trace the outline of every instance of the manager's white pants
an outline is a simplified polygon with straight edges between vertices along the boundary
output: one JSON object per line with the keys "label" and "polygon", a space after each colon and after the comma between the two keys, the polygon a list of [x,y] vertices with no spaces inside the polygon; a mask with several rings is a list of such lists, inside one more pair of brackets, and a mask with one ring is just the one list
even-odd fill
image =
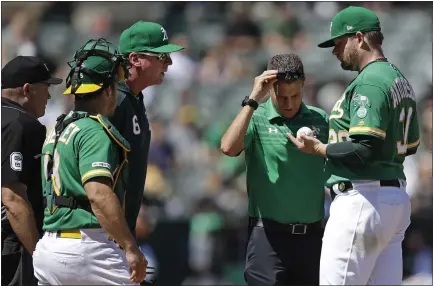
{"label": "manager's white pants", "polygon": [[411,206],[409,198],[405,191],[405,187],[380,187],[379,180],[359,183],[353,183],[354,189],[336,196],[330,207],[330,217],[326,226],[323,241],[320,265],[320,285],[402,285],[402,249],[401,245],[406,230],[410,223]]}
{"label": "manager's white pants", "polygon": [[46,232],[41,240],[37,243],[33,258],[34,272],[35,276],[39,281],[39,285],[138,285],[131,282],[129,268],[123,250],[117,247],[114,242],[108,239],[108,234],[102,229],[82,229],[80,239],[64,238],[58,238],[56,232]]}

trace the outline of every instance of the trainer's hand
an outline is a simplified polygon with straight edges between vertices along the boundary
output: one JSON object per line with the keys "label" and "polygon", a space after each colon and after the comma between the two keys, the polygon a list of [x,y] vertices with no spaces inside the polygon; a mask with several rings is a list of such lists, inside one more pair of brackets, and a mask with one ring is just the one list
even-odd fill
{"label": "trainer's hand", "polygon": [[146,275],[146,271],[147,263],[148,263],[144,256],[137,247],[135,247],[131,250],[127,250],[125,253],[126,259],[128,263],[130,266],[130,271],[131,275],[130,278],[131,282],[136,283],[141,283],[144,279]]}
{"label": "trainer's hand", "polygon": [[254,100],[258,102],[259,104],[265,102],[269,95],[269,91],[272,86],[277,80],[277,78],[278,70],[268,70],[266,71],[265,71],[260,75],[255,78],[253,90],[250,95],[249,98]]}
{"label": "trainer's hand", "polygon": [[286,134],[293,143],[299,150],[305,153],[307,153],[315,155],[320,155],[324,157],[326,157],[326,150],[327,144],[324,144],[320,142],[317,138],[311,136],[303,135],[305,134],[300,135],[300,140],[299,140],[289,133]]}

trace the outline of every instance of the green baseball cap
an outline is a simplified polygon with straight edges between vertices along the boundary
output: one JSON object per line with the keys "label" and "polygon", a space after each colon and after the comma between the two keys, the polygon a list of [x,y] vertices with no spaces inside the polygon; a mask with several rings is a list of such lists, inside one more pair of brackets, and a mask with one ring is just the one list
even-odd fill
{"label": "green baseball cap", "polygon": [[122,32],[119,42],[119,49],[122,54],[126,54],[132,52],[142,52],[165,53],[170,53],[179,51],[185,48],[184,47],[168,43],[168,38],[166,30],[160,25],[156,23],[150,22],[139,21],[133,25],[129,28]]}
{"label": "green baseball cap", "polygon": [[344,35],[354,34],[357,32],[380,31],[381,29],[379,20],[376,14],[372,11],[366,8],[353,6],[351,6],[342,10],[333,17],[330,28],[331,35],[330,39],[319,44],[318,47],[323,48],[327,48],[335,46],[333,40]]}

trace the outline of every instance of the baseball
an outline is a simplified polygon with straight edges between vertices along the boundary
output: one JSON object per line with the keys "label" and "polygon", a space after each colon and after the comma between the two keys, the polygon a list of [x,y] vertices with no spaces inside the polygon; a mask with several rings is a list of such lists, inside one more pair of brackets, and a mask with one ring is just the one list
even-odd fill
{"label": "baseball", "polygon": [[297,131],[297,135],[296,136],[298,140],[301,140],[300,137],[302,134],[309,136],[313,136],[313,131],[308,127],[303,127],[301,128]]}

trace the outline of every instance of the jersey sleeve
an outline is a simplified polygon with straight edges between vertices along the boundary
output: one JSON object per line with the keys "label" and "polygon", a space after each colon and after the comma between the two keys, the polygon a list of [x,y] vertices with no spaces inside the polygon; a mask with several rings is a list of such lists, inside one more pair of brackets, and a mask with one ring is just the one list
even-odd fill
{"label": "jersey sleeve", "polygon": [[414,109],[411,121],[409,125],[407,143],[407,149],[410,150],[416,150],[420,143],[420,139],[419,126],[417,112],[415,107]]}
{"label": "jersey sleeve", "polygon": [[350,124],[349,135],[367,135],[377,137],[384,140],[386,136],[386,129],[389,119],[389,103],[387,94],[379,87],[372,85],[365,85],[365,84],[356,87],[350,103]]}
{"label": "jersey sleeve", "polygon": [[16,121],[11,123],[6,130],[2,130],[2,174],[1,172],[2,180],[2,184],[6,184],[16,182],[20,182],[26,185],[28,184],[28,177],[29,171],[27,167],[27,160],[30,158],[27,158],[24,146],[25,139],[24,136],[24,128],[20,122]]}
{"label": "jersey sleeve", "polygon": [[79,171],[81,176],[82,185],[83,184],[92,178],[99,177],[109,177],[113,182],[113,174],[118,162],[118,149],[114,142],[110,139],[108,134],[104,130],[100,129],[101,130],[89,130],[93,132],[88,132],[81,134],[80,140],[77,140],[78,148]]}

